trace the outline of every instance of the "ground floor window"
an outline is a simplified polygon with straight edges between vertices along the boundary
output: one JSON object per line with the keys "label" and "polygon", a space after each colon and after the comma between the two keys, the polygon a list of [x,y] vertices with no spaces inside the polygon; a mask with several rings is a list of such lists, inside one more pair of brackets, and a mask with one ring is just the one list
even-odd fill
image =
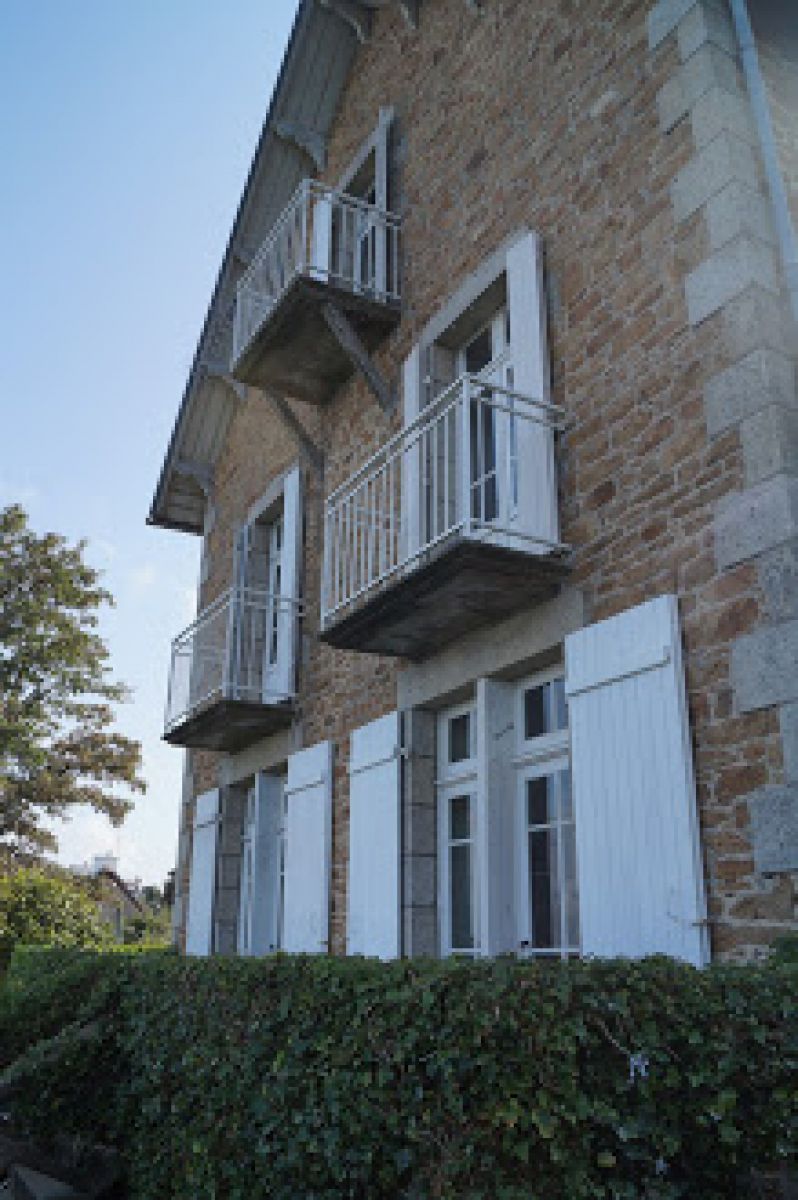
{"label": "ground floor window", "polygon": [[[480,911],[479,896],[495,891],[492,871],[507,876],[501,881],[513,910],[501,949],[512,949],[524,956],[568,957],[579,952],[579,927],[576,834],[564,676],[560,668],[513,684],[512,716],[514,753],[504,769],[490,769],[483,759],[498,731],[490,729],[490,715],[480,712],[476,700],[442,712],[438,717],[436,798],[438,814],[439,913],[442,954],[471,956],[494,951],[488,931],[480,929],[480,922],[491,923]],[[485,724],[484,736],[478,736],[480,721]]]}
{"label": "ground floor window", "polygon": [[283,775],[257,776],[247,788],[242,829],[240,870],[238,928],[238,952],[243,955],[262,955],[284,947],[285,907],[286,787]]}
{"label": "ground floor window", "polygon": [[438,726],[439,878],[442,916],[441,939],[444,955],[474,956],[478,948],[476,892],[476,787],[477,775],[475,710],[470,704],[442,713]]}
{"label": "ground floor window", "polygon": [[518,802],[519,828],[516,842],[521,890],[519,909],[519,949],[528,955],[568,955],[577,952],[579,943],[575,829],[570,769],[567,758],[526,769],[520,774]]}

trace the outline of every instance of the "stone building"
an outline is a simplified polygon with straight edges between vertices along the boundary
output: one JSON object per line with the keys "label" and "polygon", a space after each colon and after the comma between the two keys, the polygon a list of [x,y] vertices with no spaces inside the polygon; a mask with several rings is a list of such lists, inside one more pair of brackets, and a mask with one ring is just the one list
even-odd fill
{"label": "stone building", "polygon": [[260,954],[275,950],[377,954],[674,954],[690,961],[753,956],[794,926],[798,863],[798,403],[795,368],[798,309],[798,9],[789,1],[712,0],[302,0],[215,288],[149,517],[151,522],[203,538],[197,621],[174,641],[165,738],[186,749],[175,913],[177,935],[190,952]]}

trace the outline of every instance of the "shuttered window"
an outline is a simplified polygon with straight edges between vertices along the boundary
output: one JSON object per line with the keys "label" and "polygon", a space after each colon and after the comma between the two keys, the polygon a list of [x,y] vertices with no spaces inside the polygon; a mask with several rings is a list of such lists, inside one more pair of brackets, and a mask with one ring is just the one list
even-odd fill
{"label": "shuttered window", "polygon": [[566,637],[566,689],[570,713],[582,953],[602,956],[668,954],[698,965],[707,962],[706,914],[677,600],[665,595]]}
{"label": "shuttered window", "polygon": [[332,742],[323,742],[289,756],[286,794],[283,924],[284,928],[284,950],[294,953],[321,953],[329,949],[329,907],[332,811]]}
{"label": "shuttered window", "polygon": [[213,929],[216,883],[218,835],[220,810],[220,793],[217,788],[197,796],[195,801],[186,939],[186,950],[189,955],[205,956],[211,954],[213,949]]}
{"label": "shuttered window", "polygon": [[400,798],[401,776],[399,713],[394,712],[353,731],[350,767],[350,808],[347,922],[347,952],[390,959],[400,955]]}

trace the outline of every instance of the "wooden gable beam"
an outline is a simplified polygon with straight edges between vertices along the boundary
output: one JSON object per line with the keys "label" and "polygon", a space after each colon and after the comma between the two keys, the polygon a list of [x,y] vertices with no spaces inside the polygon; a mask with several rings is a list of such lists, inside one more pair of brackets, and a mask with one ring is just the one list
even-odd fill
{"label": "wooden gable beam", "polygon": [[272,124],[272,131],[277,138],[296,147],[307,155],[315,165],[317,171],[321,172],[325,169],[327,160],[327,142],[325,136],[321,133],[288,120],[278,120]]}
{"label": "wooden gable beam", "polygon": [[361,373],[380,406],[386,414],[390,414],[395,407],[396,397],[382,374],[373,361],[357,332],[341,309],[330,301],[322,305],[321,312],[329,328],[346,354]]}
{"label": "wooden gable beam", "polygon": [[213,477],[211,468],[208,464],[185,458],[178,458],[173,466],[176,474],[190,478],[196,482],[206,497],[210,499],[213,493]]}
{"label": "wooden gable beam", "polygon": [[324,458],[323,451],[317,446],[282,395],[267,389],[261,388],[254,390],[258,391],[268,399],[277,410],[283,420],[292,432],[300,447],[304,452],[315,470],[319,475],[323,472]]}
{"label": "wooden gable beam", "polygon": [[246,398],[246,387],[232,377],[227,367],[222,364],[210,362],[202,362],[200,366],[200,372],[208,378],[218,380],[227,386],[239,402],[243,402]]}
{"label": "wooden gable beam", "polygon": [[399,0],[399,7],[407,23],[414,29],[418,29],[419,25],[419,12],[421,0]]}
{"label": "wooden gable beam", "polygon": [[367,42],[371,31],[371,10],[358,0],[319,0],[320,4],[342,20],[352,28],[361,43]]}

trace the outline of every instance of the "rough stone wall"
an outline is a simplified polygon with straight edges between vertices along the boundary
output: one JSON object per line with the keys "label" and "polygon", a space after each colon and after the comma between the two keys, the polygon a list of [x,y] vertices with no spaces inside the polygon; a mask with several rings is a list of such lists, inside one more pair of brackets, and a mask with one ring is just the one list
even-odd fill
{"label": "rough stone wall", "polygon": [[[668,140],[687,130],[694,150],[671,186],[671,216],[692,250],[682,267],[687,346],[707,349],[696,374],[706,430],[704,452],[712,459],[734,455],[737,475],[733,488],[715,490],[713,522],[704,528],[703,552],[689,568],[699,573],[683,600],[701,808],[715,951],[745,956],[794,923],[798,828],[785,767],[782,732],[785,694],[784,675],[793,669],[795,632],[785,620],[798,599],[788,560],[795,531],[796,399],[793,331],[783,293],[772,220],[747,93],[738,65],[736,39],[728,10],[720,0],[658,0],[649,18],[650,47],[655,58],[677,52],[678,65],[658,95],[661,130]],[[781,663],[774,664],[775,645],[780,645]]]}
{"label": "rough stone wall", "polygon": [[[782,476],[771,459],[779,437],[764,438],[759,425],[762,393],[790,382],[771,233],[734,50],[720,3],[592,0],[591,5],[487,0],[479,16],[458,0],[425,0],[417,32],[406,25],[396,4],[377,11],[373,39],[360,49],[333,127],[326,179],[334,184],[376,122],[379,106],[394,105],[397,119],[398,206],[402,214],[405,319],[376,355],[380,368],[394,382],[419,330],[453,290],[506,237],[523,224],[540,231],[546,247],[553,399],[568,411],[568,431],[561,448],[563,538],[575,548],[574,582],[585,591],[588,619],[600,619],[669,589],[680,595],[714,947],[719,954],[749,954],[792,921],[794,896],[790,877],[756,870],[749,800],[784,788],[781,713],[775,702],[744,704],[733,684],[732,656],[773,617],[756,534],[772,510],[745,512],[751,486]],[[355,379],[323,410],[295,409],[325,452],[325,476],[308,487],[305,578],[306,618],[300,688],[300,744],[336,741],[332,949],[344,950],[348,801],[348,736],[353,728],[396,707],[394,662],[332,650],[312,638],[319,621],[321,501],[390,435],[400,418],[386,419],[361,380]],[[266,402],[250,395],[233,426],[217,476],[217,520],[209,542],[212,563],[204,602],[229,582],[234,528],[269,481],[297,457],[296,444]],[[198,792],[216,780],[213,756],[193,756]],[[783,488],[772,504],[788,504]]]}

